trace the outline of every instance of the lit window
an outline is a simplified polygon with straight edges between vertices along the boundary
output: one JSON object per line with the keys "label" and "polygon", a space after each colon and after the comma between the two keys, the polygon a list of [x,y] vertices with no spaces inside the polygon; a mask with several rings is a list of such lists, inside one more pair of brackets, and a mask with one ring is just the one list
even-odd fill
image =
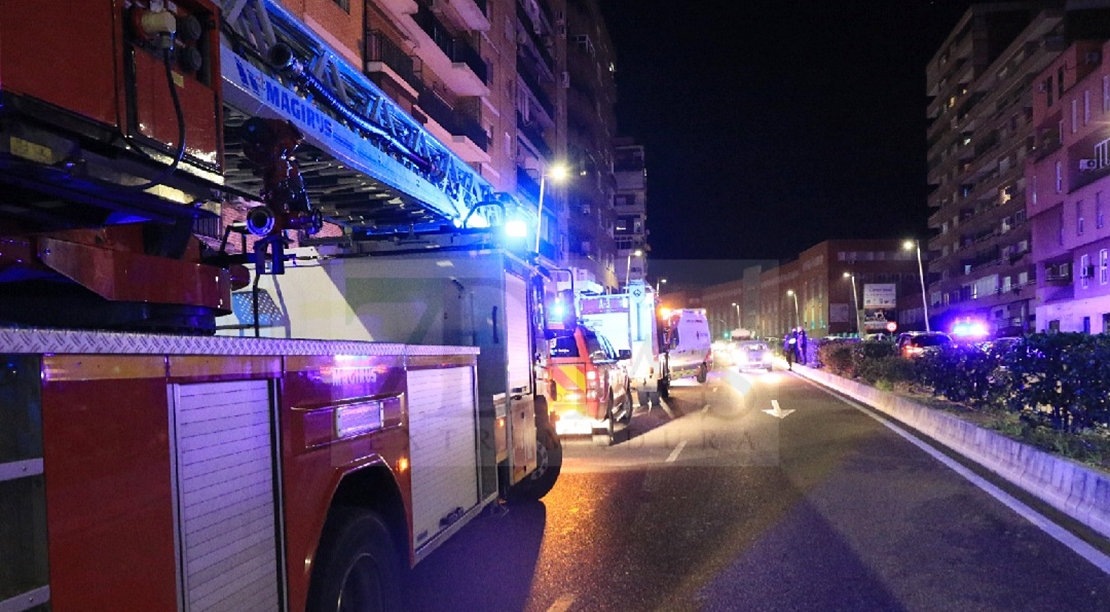
{"label": "lit window", "polygon": [[1107,249],[1101,249],[1099,253],[1099,283],[1105,286],[1108,282],[1110,274],[1108,274],[1108,254],[1110,254]]}
{"label": "lit window", "polygon": [[1088,288],[1091,274],[1089,258],[1089,255],[1085,254],[1080,257],[1080,269],[1079,274],[1081,287],[1085,289]]}

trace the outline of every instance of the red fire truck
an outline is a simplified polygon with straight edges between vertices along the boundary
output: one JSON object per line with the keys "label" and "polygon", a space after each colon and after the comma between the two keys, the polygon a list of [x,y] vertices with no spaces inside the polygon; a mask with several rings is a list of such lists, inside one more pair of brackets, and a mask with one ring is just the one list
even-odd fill
{"label": "red fire truck", "polygon": [[4,0],[0,6],[0,443],[0,610],[282,610],[397,609],[400,576],[497,499],[542,497],[558,477],[561,449],[537,383],[546,367],[545,272],[521,244],[494,235],[528,209],[494,190],[277,1],[59,0],[51,3]]}

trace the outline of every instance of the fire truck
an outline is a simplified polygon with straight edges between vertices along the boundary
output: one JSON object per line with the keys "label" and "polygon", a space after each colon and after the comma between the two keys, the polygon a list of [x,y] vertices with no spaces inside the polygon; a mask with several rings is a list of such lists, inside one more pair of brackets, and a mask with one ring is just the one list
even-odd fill
{"label": "fire truck", "polygon": [[493,503],[544,496],[557,479],[562,451],[541,390],[547,361],[546,274],[524,237],[501,237],[502,229],[536,227],[529,208],[491,187],[283,5],[273,0],[59,0],[51,3],[4,0],[0,2],[0,525],[0,610],[280,610],[397,609],[402,603],[401,576]]}

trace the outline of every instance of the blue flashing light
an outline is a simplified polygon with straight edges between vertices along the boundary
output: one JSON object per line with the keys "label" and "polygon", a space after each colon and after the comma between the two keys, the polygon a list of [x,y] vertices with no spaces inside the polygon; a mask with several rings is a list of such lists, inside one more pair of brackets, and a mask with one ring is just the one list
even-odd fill
{"label": "blue flashing light", "polygon": [[984,337],[988,335],[987,325],[980,321],[962,321],[954,324],[952,328],[952,335],[960,337]]}
{"label": "blue flashing light", "polygon": [[513,238],[525,238],[528,234],[528,226],[523,220],[515,219],[510,219],[504,225],[504,231],[506,236]]}
{"label": "blue flashing light", "polygon": [[550,310],[551,318],[554,320],[563,320],[566,315],[566,305],[561,301],[556,301],[551,304]]}

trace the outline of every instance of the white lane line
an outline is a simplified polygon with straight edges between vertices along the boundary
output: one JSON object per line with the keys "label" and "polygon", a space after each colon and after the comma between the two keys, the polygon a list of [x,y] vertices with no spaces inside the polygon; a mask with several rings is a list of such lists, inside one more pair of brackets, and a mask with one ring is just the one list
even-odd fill
{"label": "white lane line", "polygon": [[567,612],[575,601],[576,597],[570,594],[565,594],[556,599],[556,600],[548,610],[547,612]]}
{"label": "white lane line", "polygon": [[711,405],[708,404],[704,405],[701,411],[702,412],[704,413],[709,411],[710,406]]}
{"label": "white lane line", "polygon": [[892,422],[875,413],[872,409],[815,384],[820,389],[854,407],[881,423],[1008,507],[1053,538],[1060,542],[1107,574],[1110,574],[1110,557],[1052,521],[1039,512],[1010,495],[998,487]]}
{"label": "white lane line", "polygon": [[668,416],[669,418],[674,419],[674,414],[667,402],[662,398],[659,399],[660,406]]}
{"label": "white lane line", "polygon": [[687,443],[687,441],[683,440],[676,447],[671,453],[666,460],[666,463],[671,463],[675,461]]}

